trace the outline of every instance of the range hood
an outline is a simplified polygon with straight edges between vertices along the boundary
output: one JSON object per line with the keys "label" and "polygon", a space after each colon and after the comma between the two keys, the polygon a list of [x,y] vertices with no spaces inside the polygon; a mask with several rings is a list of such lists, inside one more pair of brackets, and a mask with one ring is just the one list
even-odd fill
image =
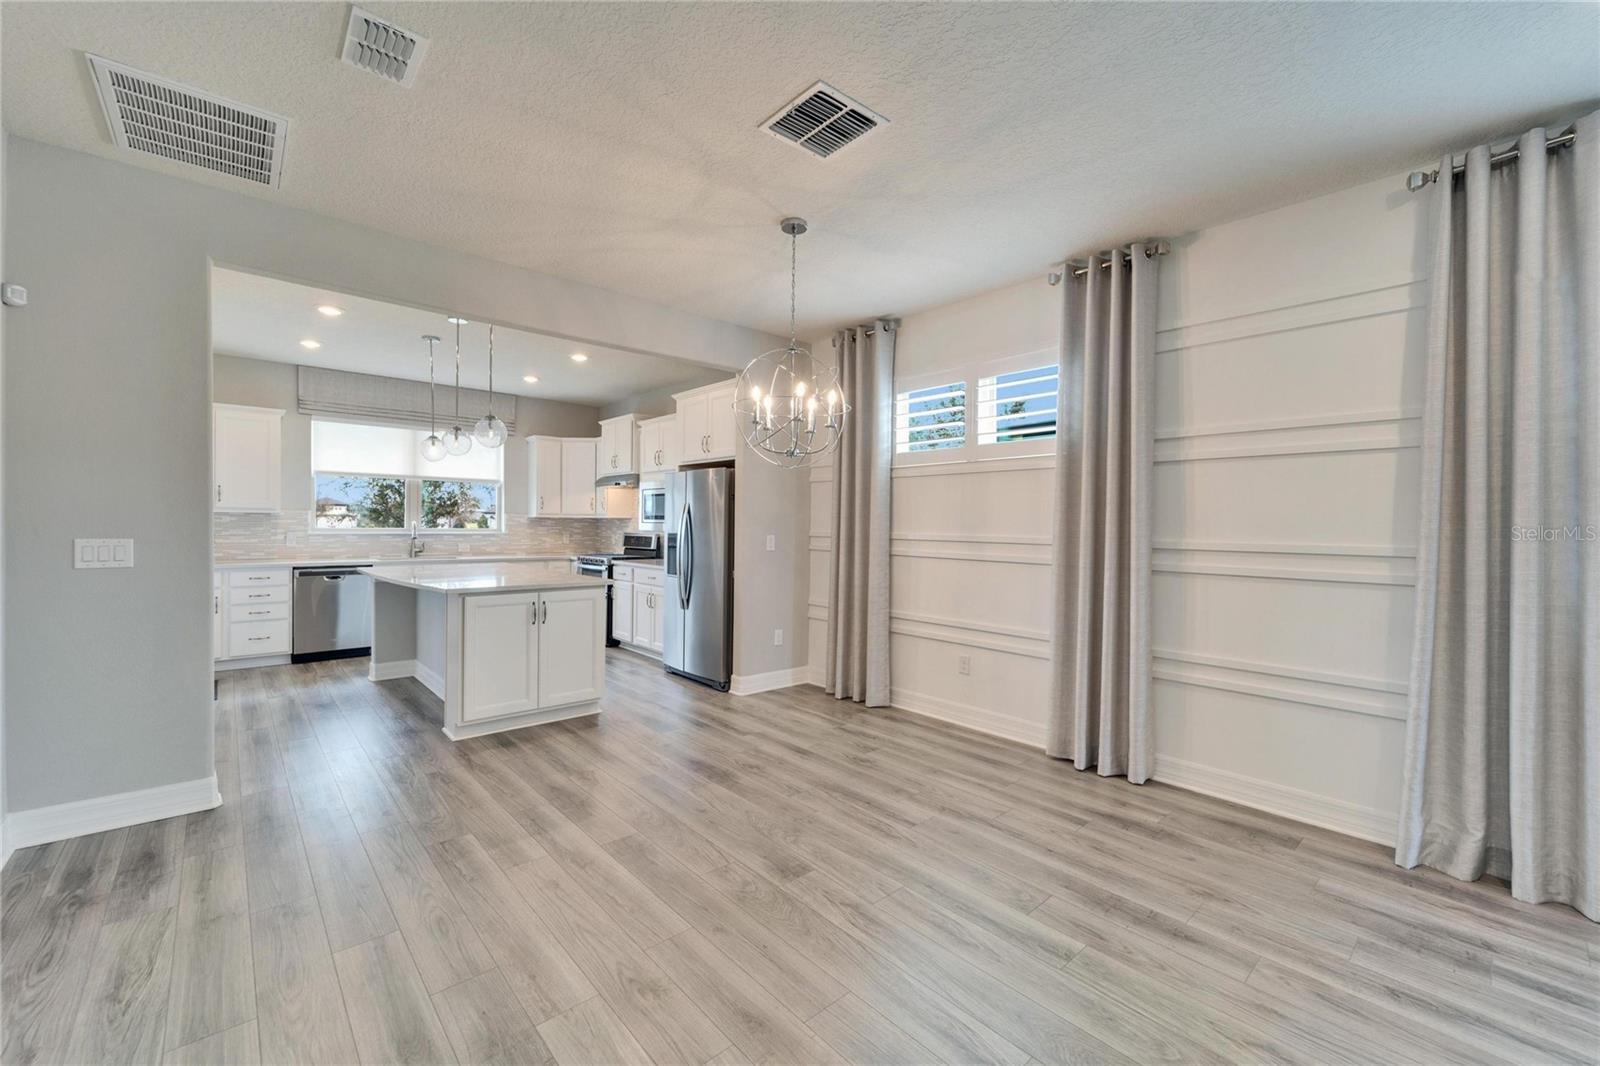
{"label": "range hood", "polygon": [[597,488],[612,487],[618,487],[637,488],[639,484],[639,476],[635,473],[618,473],[597,477],[595,484]]}

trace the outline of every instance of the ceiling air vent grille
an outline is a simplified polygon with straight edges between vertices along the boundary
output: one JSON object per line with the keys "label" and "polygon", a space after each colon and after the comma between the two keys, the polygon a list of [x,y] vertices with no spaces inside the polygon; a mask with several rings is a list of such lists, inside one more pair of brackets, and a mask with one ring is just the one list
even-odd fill
{"label": "ceiling air vent grille", "polygon": [[417,69],[428,47],[428,40],[376,17],[356,7],[352,6],[342,51],[342,61],[358,68],[369,71],[408,88],[414,83]]}
{"label": "ceiling air vent grille", "polygon": [[888,120],[823,82],[818,82],[763,123],[761,128],[824,159],[857,140]]}
{"label": "ceiling air vent grille", "polygon": [[119,147],[198,167],[270,187],[279,185],[288,124],[285,118],[247,106],[89,54],[88,59],[112,139]]}

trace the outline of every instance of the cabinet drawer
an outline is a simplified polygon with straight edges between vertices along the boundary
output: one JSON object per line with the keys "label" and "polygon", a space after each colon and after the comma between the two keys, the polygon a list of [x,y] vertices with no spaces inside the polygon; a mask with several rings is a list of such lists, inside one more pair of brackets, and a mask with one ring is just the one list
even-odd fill
{"label": "cabinet drawer", "polygon": [[241,588],[282,586],[287,587],[290,583],[290,571],[287,567],[255,570],[235,570],[228,573],[229,588]]}
{"label": "cabinet drawer", "polygon": [[228,648],[231,657],[287,654],[291,651],[290,624],[288,620],[251,622],[229,622]]}
{"label": "cabinet drawer", "polygon": [[664,584],[663,569],[659,567],[646,567],[642,566],[635,569],[633,579],[636,584],[656,587],[660,587]]}
{"label": "cabinet drawer", "polygon": [[624,566],[613,564],[612,571],[612,576],[613,580],[619,583],[632,583],[635,579],[635,568],[631,566]]}
{"label": "cabinet drawer", "polygon": [[249,587],[230,587],[227,592],[227,605],[232,608],[253,604],[272,603],[282,603],[287,604],[290,600],[290,588],[286,585],[281,586]]}
{"label": "cabinet drawer", "polygon": [[229,623],[276,621],[289,619],[289,603],[285,600],[278,602],[261,602],[230,606],[228,616]]}

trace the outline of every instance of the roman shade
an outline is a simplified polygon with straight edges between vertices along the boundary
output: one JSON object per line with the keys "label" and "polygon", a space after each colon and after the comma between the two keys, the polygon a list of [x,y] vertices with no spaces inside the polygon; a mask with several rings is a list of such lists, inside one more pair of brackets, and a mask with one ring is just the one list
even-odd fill
{"label": "roman shade", "polygon": [[[298,409],[301,414],[327,417],[356,422],[424,427],[429,425],[429,383],[301,365],[298,369]],[[474,423],[490,408],[489,395],[486,391],[463,388],[460,397],[462,428],[470,432]],[[443,384],[436,386],[436,408],[441,432],[453,423],[456,390]],[[515,397],[497,392],[493,402],[494,413],[506,423],[508,435],[515,435]]]}

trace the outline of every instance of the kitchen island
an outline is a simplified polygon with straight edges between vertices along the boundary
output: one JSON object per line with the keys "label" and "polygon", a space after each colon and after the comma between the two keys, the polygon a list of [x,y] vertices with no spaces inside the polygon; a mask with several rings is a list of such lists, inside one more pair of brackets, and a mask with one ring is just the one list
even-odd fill
{"label": "kitchen island", "polygon": [[475,564],[418,562],[373,565],[362,569],[373,578],[373,623],[370,677],[374,681],[413,676],[443,701],[441,728],[455,740],[597,713],[604,682],[606,578],[554,571],[544,564],[508,562]]}

